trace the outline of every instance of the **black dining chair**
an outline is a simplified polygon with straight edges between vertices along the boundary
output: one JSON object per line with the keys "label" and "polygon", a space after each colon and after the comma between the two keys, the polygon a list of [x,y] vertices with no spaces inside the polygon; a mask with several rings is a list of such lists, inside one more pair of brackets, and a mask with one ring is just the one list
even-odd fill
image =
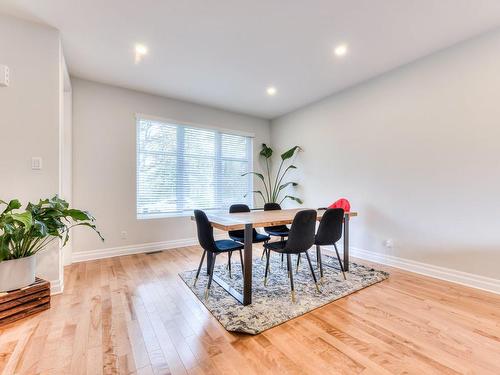
{"label": "black dining chair", "polygon": [[[282,241],[287,237],[289,232],[289,228],[285,225],[277,225],[279,226],[264,227],[264,231],[270,235],[271,236],[273,236],[280,237],[281,242]],[[264,211],[282,210],[280,204],[276,203],[265,203],[264,207]],[[261,260],[263,256],[266,251],[266,248],[264,248],[264,252],[261,258]],[[282,253],[281,262],[283,262],[283,255]],[[270,253],[267,253],[267,256],[270,256]]]}
{"label": "black dining chair", "polygon": [[194,210],[195,220],[196,220],[198,240],[201,246],[204,250],[196,275],[194,282],[194,285],[196,285],[205,256],[207,252],[212,254],[211,264],[209,266],[209,278],[205,292],[205,297],[206,299],[212,282],[215,263],[217,255],[224,253],[231,253],[234,251],[239,251],[242,270],[244,276],[244,266],[242,253],[241,251],[244,247],[244,245],[233,240],[227,239],[214,241],[213,229],[205,213],[200,210]]}
{"label": "black dining chair", "polygon": [[[262,234],[257,232],[255,228],[253,228],[252,243],[262,243],[262,242],[266,243],[270,240],[270,236]],[[244,204],[232,204],[229,209],[229,213],[238,213],[251,212],[250,208]],[[239,242],[244,243],[244,230],[236,230],[228,232],[230,238],[235,241]],[[228,255],[228,262],[229,274],[231,278],[231,252]]]}
{"label": "black dining chair", "polygon": [[315,238],[314,244],[316,245],[317,259],[317,263],[320,269],[320,277],[323,278],[323,265],[321,253],[321,246],[333,245],[335,250],[344,279],[346,279],[344,269],[336,244],[342,238],[342,232],[344,216],[344,210],[341,208],[334,208],[326,210],[321,219]]}
{"label": "black dining chair", "polygon": [[[310,270],[317,290],[319,293],[319,289],[316,276],[313,269],[308,252],[309,249],[313,246],[315,239],[315,226],[317,214],[315,210],[304,210],[298,212],[295,216],[288,234],[288,240],[284,240],[275,242],[269,242],[264,245],[268,250],[287,255],[288,275],[290,280],[292,300],[295,303],[295,294],[291,261],[291,255],[305,253],[309,264]],[[269,269],[269,257],[268,255],[266,262],[264,285],[267,285],[267,277]]]}
{"label": "black dining chair", "polygon": [[[286,236],[287,237],[289,232],[289,228],[285,225],[277,225],[279,226],[264,227],[265,232],[269,234],[271,236],[276,236],[281,238],[282,242]],[[280,204],[276,203],[265,203],[264,207],[264,211],[281,210],[281,208]]]}

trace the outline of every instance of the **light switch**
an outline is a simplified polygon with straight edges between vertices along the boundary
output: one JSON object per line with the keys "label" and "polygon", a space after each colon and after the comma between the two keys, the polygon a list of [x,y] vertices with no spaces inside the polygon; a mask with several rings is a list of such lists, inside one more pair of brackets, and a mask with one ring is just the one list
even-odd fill
{"label": "light switch", "polygon": [[31,166],[32,170],[41,170],[42,168],[42,158],[40,157],[32,157],[31,162]]}
{"label": "light switch", "polygon": [[0,66],[0,86],[6,87],[9,86],[10,80],[9,73],[9,69],[7,66],[1,65]]}

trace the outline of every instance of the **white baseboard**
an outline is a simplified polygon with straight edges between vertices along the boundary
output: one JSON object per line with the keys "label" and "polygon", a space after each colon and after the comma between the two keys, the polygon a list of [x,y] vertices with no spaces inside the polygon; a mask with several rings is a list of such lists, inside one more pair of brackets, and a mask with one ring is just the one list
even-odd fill
{"label": "white baseboard", "polygon": [[[170,240],[143,244],[131,245],[109,248],[92,250],[88,251],[74,252],[72,254],[72,263],[75,263],[120,256],[144,253],[156,251],[167,250],[182,247],[198,245],[199,243],[197,238],[185,238],[187,239]],[[216,240],[227,238],[227,235],[215,234],[214,236]]]}
{"label": "white baseboard", "polygon": [[171,249],[181,247],[197,245],[198,244],[198,240],[194,238],[188,238],[186,239],[172,240],[142,244],[117,247],[78,252],[73,252],[72,257],[72,262],[74,263],[120,256],[136,254]]}
{"label": "white baseboard", "polygon": [[[370,251],[353,247],[350,247],[350,254],[354,257],[406,270],[412,272],[440,279],[483,290],[495,293],[500,294],[500,280],[425,263]],[[197,245],[199,241],[195,238],[188,238],[186,239],[173,240],[126,246],[80,252],[73,252],[72,257],[73,263],[141,253],[171,249],[181,247]],[[55,283],[51,293],[58,293],[62,292],[62,287]],[[225,238],[224,234],[215,238]]]}
{"label": "white baseboard", "polygon": [[500,295],[500,280],[443,267],[389,255],[374,252],[358,248],[350,247],[350,255],[354,257],[406,270],[412,272],[455,283],[495,293]]}
{"label": "white baseboard", "polygon": [[59,279],[55,280],[50,281],[50,287],[51,295],[61,294],[63,291],[64,290],[64,286],[63,282]]}

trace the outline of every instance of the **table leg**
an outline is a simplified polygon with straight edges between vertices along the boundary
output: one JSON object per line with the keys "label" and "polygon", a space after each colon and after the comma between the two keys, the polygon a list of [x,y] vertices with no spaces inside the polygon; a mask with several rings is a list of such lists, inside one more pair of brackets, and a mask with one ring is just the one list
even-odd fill
{"label": "table leg", "polygon": [[350,216],[347,212],[344,216],[344,223],[343,244],[344,270],[345,272],[349,271],[349,224]]}
{"label": "table leg", "polygon": [[252,265],[253,259],[252,252],[253,228],[252,224],[245,224],[244,233],[244,272],[243,295],[243,305],[248,305],[252,303]]}

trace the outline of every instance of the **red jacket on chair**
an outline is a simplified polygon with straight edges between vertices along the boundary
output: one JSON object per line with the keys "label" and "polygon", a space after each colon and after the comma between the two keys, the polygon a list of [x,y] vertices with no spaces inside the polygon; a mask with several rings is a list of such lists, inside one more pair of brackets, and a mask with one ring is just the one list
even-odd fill
{"label": "red jacket on chair", "polygon": [[340,198],[342,199],[339,199],[330,205],[328,208],[340,208],[344,209],[345,212],[350,212],[350,204],[348,200],[344,198]]}

